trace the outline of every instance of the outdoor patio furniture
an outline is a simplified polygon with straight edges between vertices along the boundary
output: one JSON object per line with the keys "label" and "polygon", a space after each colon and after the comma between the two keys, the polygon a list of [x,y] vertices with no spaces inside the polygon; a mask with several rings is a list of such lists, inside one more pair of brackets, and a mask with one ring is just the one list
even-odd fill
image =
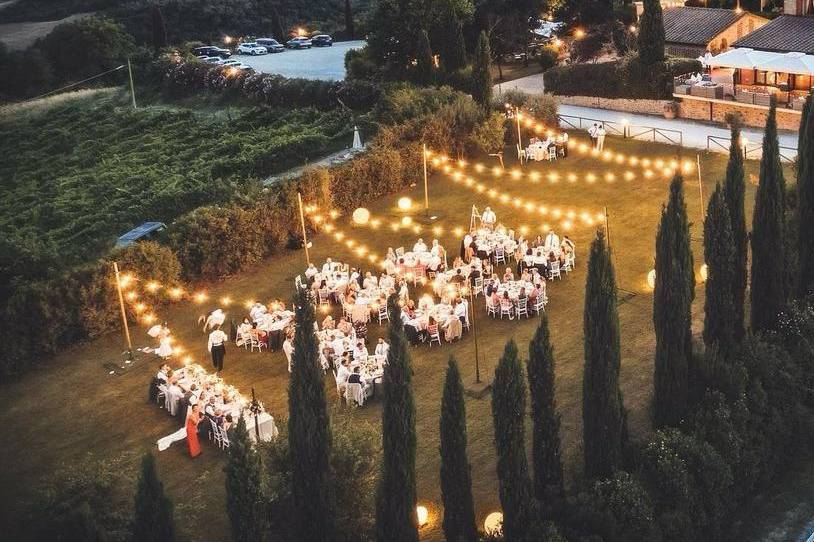
{"label": "outdoor patio furniture", "polygon": [[754,103],[754,93],[747,90],[741,89],[737,89],[736,100],[741,103],[752,104]]}
{"label": "outdoor patio furniture", "polygon": [[754,105],[760,105],[768,107],[771,103],[771,95],[767,93],[754,93]]}
{"label": "outdoor patio furniture", "polygon": [[682,94],[684,95],[689,94],[690,90],[690,86],[686,84],[679,84],[674,86],[674,93],[677,94]]}

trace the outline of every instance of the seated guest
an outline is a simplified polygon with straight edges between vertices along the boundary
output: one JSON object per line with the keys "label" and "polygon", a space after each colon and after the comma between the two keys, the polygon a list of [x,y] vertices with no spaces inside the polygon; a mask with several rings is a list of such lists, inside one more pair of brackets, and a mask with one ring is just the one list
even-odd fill
{"label": "seated guest", "polygon": [[569,254],[573,253],[575,246],[572,240],[568,236],[564,235],[562,239],[560,247],[562,252]]}
{"label": "seated guest", "polygon": [[472,270],[469,276],[471,286],[475,287],[476,281],[476,280],[480,278],[482,276],[480,270],[476,265]]}
{"label": "seated guest", "polygon": [[462,327],[462,321],[458,319],[451,319],[448,323],[445,332],[445,340],[448,342],[452,342],[459,339],[462,335],[463,328]]}
{"label": "seated guest", "polygon": [[325,317],[322,323],[322,329],[325,330],[331,330],[335,329],[335,322],[331,315],[330,314]]}
{"label": "seated guest", "polygon": [[340,331],[345,335],[350,335],[353,328],[351,323],[347,319],[345,316],[342,316],[339,322],[336,327]]}
{"label": "seated guest", "polygon": [[458,268],[455,273],[449,280],[450,283],[459,284],[463,284],[466,280],[467,279],[463,276],[462,269]]}
{"label": "seated guest", "polygon": [[223,419],[221,426],[222,431],[228,431],[233,424],[233,418],[231,414],[227,414]]}
{"label": "seated guest", "polygon": [[262,304],[258,302],[253,305],[250,311],[250,316],[252,321],[256,321],[263,315],[267,312],[267,308]]}
{"label": "seated guest", "polygon": [[423,239],[419,238],[417,242],[415,244],[413,248],[413,252],[418,253],[422,253],[427,251],[427,247],[425,243],[424,244]]}
{"label": "seated guest", "polygon": [[486,296],[490,296],[498,291],[500,284],[500,282],[496,274],[493,274],[489,282],[486,287]]}
{"label": "seated guest", "polygon": [[512,271],[511,268],[507,267],[504,273],[503,278],[503,282],[505,283],[510,281],[514,281],[514,276]]}
{"label": "seated guest", "polygon": [[363,282],[363,288],[367,289],[374,288],[378,286],[378,281],[374,275],[369,271],[365,273],[365,278]]}
{"label": "seated guest", "polygon": [[397,257],[392,247],[388,247],[385,259],[394,263],[396,262],[397,258]]}
{"label": "seated guest", "polygon": [[317,273],[318,275],[318,271],[317,269],[313,263],[309,263],[308,267],[304,273],[307,279],[309,280],[313,278]]}
{"label": "seated guest", "polygon": [[460,320],[462,324],[465,324],[467,320],[468,310],[468,302],[464,299],[459,298],[456,303],[454,309],[454,313]]}
{"label": "seated guest", "polygon": [[405,300],[403,301],[409,300],[409,290],[406,281],[402,280],[401,280],[398,294],[400,299]]}
{"label": "seated guest", "polygon": [[326,262],[325,263],[322,267],[322,273],[326,275],[327,275],[331,272],[333,265],[331,258],[327,258]]}
{"label": "seated guest", "polygon": [[384,339],[380,337],[378,341],[374,352],[376,356],[382,356],[386,357],[388,353],[389,349],[389,345]]}
{"label": "seated guest", "polygon": [[336,374],[336,380],[339,391],[343,393],[351,373],[349,367],[349,360],[347,356],[344,356]]}
{"label": "seated guest", "polygon": [[353,351],[353,358],[355,362],[359,362],[363,361],[367,358],[369,354],[366,346],[363,341],[357,341],[356,346]]}
{"label": "seated guest", "polygon": [[331,368],[332,362],[331,364],[332,356],[332,350],[329,345],[327,346],[320,351],[319,359],[321,367],[322,365],[323,370],[327,372]]}
{"label": "seated guest", "polygon": [[388,275],[392,275],[395,273],[396,269],[396,264],[393,260],[387,259],[383,262],[383,268],[386,274]]}
{"label": "seated guest", "polygon": [[237,328],[237,332],[239,335],[248,332],[252,327],[252,322],[249,317],[244,317],[243,321],[239,324]]}
{"label": "seated guest", "polygon": [[443,249],[442,248],[439,243],[438,239],[433,239],[432,244],[432,248],[431,246],[430,253],[434,256],[439,256],[439,251]]}
{"label": "seated guest", "polygon": [[152,380],[149,387],[148,398],[148,402],[155,402],[157,399],[160,385],[167,385],[169,367],[166,363],[162,363],[159,367],[158,371]]}
{"label": "seated guest", "polygon": [[519,292],[518,299],[524,299],[528,297],[526,292],[525,287],[521,287]]}
{"label": "seated guest", "polygon": [[267,343],[267,337],[268,335],[266,331],[259,329],[256,322],[251,324],[251,328],[250,332],[252,339],[261,343]]}
{"label": "seated guest", "polygon": [[383,275],[379,281],[379,285],[380,289],[386,291],[395,287],[395,279],[390,275]]}
{"label": "seated guest", "polygon": [[364,383],[361,377],[360,370],[360,366],[353,366],[352,372],[348,375],[347,384],[359,384],[364,386]]}

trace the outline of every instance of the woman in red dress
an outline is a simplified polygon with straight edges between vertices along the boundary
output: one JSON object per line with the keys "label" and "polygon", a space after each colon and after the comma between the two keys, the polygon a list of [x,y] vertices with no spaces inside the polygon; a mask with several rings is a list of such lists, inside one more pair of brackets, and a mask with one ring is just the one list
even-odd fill
{"label": "woman in red dress", "polygon": [[195,404],[190,409],[186,421],[186,427],[187,439],[190,456],[194,458],[200,454],[201,450],[198,435],[198,425],[201,420],[199,405]]}

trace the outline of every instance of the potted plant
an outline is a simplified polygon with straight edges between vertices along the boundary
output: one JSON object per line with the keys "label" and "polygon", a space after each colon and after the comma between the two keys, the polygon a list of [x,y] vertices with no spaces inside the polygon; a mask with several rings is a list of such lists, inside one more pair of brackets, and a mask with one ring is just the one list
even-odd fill
{"label": "potted plant", "polygon": [[674,101],[669,101],[664,104],[663,109],[663,114],[664,118],[668,119],[672,119],[676,118],[678,113],[679,107],[678,103]]}

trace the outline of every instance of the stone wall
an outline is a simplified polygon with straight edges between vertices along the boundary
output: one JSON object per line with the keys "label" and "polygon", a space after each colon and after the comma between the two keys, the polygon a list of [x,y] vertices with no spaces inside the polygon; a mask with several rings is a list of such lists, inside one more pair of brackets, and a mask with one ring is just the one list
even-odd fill
{"label": "stone wall", "polygon": [[562,104],[596,108],[632,113],[636,113],[662,116],[665,104],[670,102],[666,100],[628,99],[616,99],[586,96],[556,96],[558,102]]}
{"label": "stone wall", "polygon": [[[678,117],[683,118],[725,124],[727,115],[736,112],[740,114],[745,125],[753,127],[763,128],[765,125],[768,109],[745,106],[736,102],[728,104],[689,99],[680,99],[679,104],[679,110]],[[800,125],[801,119],[801,113],[777,108],[777,123],[779,129],[797,131]]]}

